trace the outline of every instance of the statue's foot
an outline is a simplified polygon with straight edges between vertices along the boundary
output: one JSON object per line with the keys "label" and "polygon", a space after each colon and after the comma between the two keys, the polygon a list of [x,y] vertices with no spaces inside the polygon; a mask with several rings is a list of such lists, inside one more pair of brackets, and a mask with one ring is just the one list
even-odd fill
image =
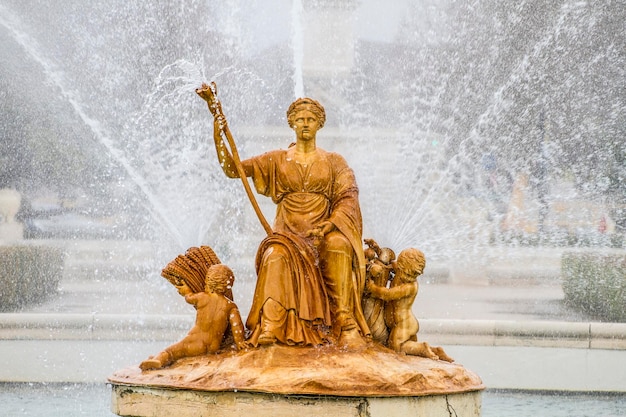
{"label": "statue's foot", "polygon": [[343,348],[351,349],[360,348],[366,346],[367,342],[361,335],[356,327],[351,329],[342,329],[338,342],[338,345]]}
{"label": "statue's foot", "polygon": [[431,347],[432,351],[438,356],[439,360],[441,360],[446,361],[451,363],[454,362],[454,359],[446,354],[444,350],[440,347]]}
{"label": "statue's foot", "polygon": [[345,313],[340,313],[336,320],[340,328],[342,333],[344,332],[348,332],[354,330],[358,328],[357,324],[353,316],[349,314]]}
{"label": "statue's foot", "polygon": [[440,358],[436,351],[427,343],[423,342],[408,341],[393,349],[399,352],[404,352],[405,354],[417,356],[434,360],[440,360]]}
{"label": "statue's foot", "polygon": [[418,356],[420,356],[433,360],[437,360],[441,359],[439,357],[432,349],[427,343],[423,342],[421,344],[422,347],[421,352],[418,352]]}
{"label": "statue's foot", "polygon": [[141,370],[159,369],[163,367],[162,363],[157,359],[151,358],[142,362],[139,366]]}
{"label": "statue's foot", "polygon": [[277,339],[275,335],[269,331],[265,331],[263,332],[262,332],[257,341],[259,345],[270,345],[275,343]]}

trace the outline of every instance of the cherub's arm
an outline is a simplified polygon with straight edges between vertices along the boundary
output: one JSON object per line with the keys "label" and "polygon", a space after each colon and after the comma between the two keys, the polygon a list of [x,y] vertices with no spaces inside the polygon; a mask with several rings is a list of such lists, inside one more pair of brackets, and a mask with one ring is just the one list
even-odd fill
{"label": "cherub's arm", "polygon": [[234,340],[237,347],[239,349],[245,348],[246,346],[244,335],[244,328],[243,323],[238,309],[235,305],[230,311],[229,317],[229,321]]}
{"label": "cherub's arm", "polygon": [[185,295],[185,300],[186,302],[195,306],[197,306],[198,300],[199,302],[199,296],[197,295],[201,293],[192,293],[190,294]]}
{"label": "cherub's arm", "polygon": [[415,287],[409,284],[401,285],[395,287],[389,288],[379,286],[375,284],[371,281],[368,281],[366,285],[366,289],[370,292],[373,297],[386,301],[398,300],[407,297],[412,296],[415,292]]}
{"label": "cherub's arm", "polygon": [[364,239],[364,243],[374,250],[377,255],[380,255],[381,249],[377,243],[374,239]]}

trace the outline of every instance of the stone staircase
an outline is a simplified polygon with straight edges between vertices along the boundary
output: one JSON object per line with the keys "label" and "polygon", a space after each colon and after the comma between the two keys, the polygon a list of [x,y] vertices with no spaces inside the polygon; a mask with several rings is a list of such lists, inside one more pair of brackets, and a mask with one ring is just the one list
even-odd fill
{"label": "stone staircase", "polygon": [[160,269],[153,243],[148,241],[89,240],[27,240],[29,244],[51,245],[63,248],[66,254],[63,281],[87,281],[97,279],[125,279],[141,277]]}

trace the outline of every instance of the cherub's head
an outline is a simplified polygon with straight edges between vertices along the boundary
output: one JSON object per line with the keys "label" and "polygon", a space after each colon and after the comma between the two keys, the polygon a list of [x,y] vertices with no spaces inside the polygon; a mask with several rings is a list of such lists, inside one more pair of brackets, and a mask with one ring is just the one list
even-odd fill
{"label": "cherub's head", "polygon": [[402,251],[399,255],[396,262],[396,270],[403,276],[405,281],[412,281],[417,279],[417,277],[423,273],[426,263],[424,254],[419,250],[415,248],[409,248]]}
{"label": "cherub's head", "polygon": [[223,264],[214,264],[207,271],[205,281],[206,286],[205,290],[208,292],[213,292],[219,294],[224,294],[231,290],[234,283],[234,275],[231,269],[227,266]]}

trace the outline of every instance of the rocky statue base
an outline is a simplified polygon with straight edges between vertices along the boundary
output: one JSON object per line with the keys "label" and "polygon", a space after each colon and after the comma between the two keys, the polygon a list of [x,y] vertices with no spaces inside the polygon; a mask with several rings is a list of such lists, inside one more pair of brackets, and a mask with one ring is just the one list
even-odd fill
{"label": "rocky statue base", "polygon": [[328,416],[404,416],[408,415],[433,417],[454,415],[480,416],[482,381],[477,375],[458,364],[399,354],[373,343],[369,343],[359,350],[344,350],[336,346],[301,348],[276,345],[244,351],[234,351],[179,360],[173,366],[156,370],[142,371],[137,367],[126,368],[115,373],[109,380],[113,387],[112,411],[121,416],[201,416],[218,415],[241,416],[299,416],[324,414]]}

